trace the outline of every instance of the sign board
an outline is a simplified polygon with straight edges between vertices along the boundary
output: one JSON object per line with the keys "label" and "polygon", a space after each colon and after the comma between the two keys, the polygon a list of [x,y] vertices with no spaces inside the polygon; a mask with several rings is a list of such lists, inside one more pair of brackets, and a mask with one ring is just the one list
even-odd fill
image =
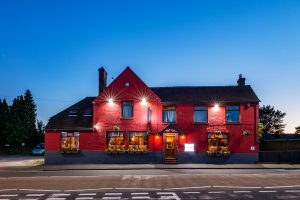
{"label": "sign board", "polygon": [[251,146],[250,149],[251,151],[255,151],[255,146]]}
{"label": "sign board", "polygon": [[187,144],[187,143],[183,146],[185,147],[184,150],[186,152],[194,152],[194,144]]}

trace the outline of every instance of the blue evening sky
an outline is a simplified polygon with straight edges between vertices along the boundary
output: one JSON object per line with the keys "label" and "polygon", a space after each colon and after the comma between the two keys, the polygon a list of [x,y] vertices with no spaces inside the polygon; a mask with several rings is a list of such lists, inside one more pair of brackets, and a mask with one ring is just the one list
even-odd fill
{"label": "blue evening sky", "polygon": [[0,0],[0,67],[1,71],[0,88],[0,98],[6,98],[11,102],[12,98],[23,93],[27,88],[32,91],[38,107],[38,118],[45,122],[53,115],[84,97],[97,95],[98,76],[97,68],[104,65],[109,74],[109,80],[116,76],[128,65],[150,86],[199,85],[235,85],[239,73],[247,77],[247,83],[251,84],[264,105],[270,104],[287,113],[285,121],[287,125],[286,132],[294,132],[294,127],[300,124],[300,93],[299,89],[300,63],[300,1],[278,0],[218,0],[177,1],[131,0],[83,1],[69,0],[26,0]]}

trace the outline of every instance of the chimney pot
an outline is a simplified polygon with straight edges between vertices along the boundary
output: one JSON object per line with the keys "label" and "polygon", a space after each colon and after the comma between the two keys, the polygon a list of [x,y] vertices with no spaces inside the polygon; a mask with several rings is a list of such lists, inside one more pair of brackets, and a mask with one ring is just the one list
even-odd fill
{"label": "chimney pot", "polygon": [[104,68],[105,67],[101,67],[98,69],[99,75],[99,89],[98,93],[99,91],[98,95],[100,95],[102,92],[107,86],[107,73]]}
{"label": "chimney pot", "polygon": [[243,77],[241,73],[239,76],[239,78],[237,82],[238,86],[245,86],[246,78]]}

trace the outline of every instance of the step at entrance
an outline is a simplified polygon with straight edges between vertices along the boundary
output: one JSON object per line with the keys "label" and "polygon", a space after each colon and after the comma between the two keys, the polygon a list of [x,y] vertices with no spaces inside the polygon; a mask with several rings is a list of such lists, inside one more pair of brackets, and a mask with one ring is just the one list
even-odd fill
{"label": "step at entrance", "polygon": [[164,164],[177,164],[177,159],[165,159],[164,162]]}

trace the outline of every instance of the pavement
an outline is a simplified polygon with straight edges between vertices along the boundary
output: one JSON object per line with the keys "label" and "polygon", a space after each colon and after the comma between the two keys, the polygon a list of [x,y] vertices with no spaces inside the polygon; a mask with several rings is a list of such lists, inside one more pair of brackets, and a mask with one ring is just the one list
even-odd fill
{"label": "pavement", "polygon": [[150,169],[148,170],[157,169],[288,169],[300,169],[300,164],[268,164],[264,163],[248,164],[62,164],[56,165],[52,164],[50,165],[44,164],[44,158],[41,156],[6,156],[0,155],[0,170],[16,170],[20,169],[24,170],[28,169],[28,170],[51,171],[81,170],[134,170],[141,169],[139,170]]}

